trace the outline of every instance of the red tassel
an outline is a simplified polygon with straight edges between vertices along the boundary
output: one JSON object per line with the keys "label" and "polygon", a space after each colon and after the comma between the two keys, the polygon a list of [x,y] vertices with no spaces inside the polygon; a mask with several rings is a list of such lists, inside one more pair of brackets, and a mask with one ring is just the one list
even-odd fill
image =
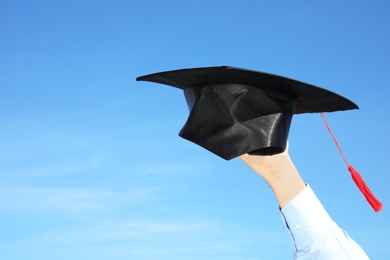
{"label": "red tassel", "polygon": [[320,113],[327,128],[333,139],[343,158],[345,162],[348,167],[348,169],[351,174],[352,178],[357,186],[373,209],[377,212],[381,210],[383,206],[382,205],[380,201],[374,196],[369,188],[365,183],[361,176],[353,167],[349,165],[342,151],[327,122],[323,114],[321,113]]}
{"label": "red tassel", "polygon": [[382,205],[380,201],[374,196],[369,188],[365,183],[361,176],[352,166],[348,166],[348,169],[351,174],[352,177],[357,186],[360,190],[366,199],[373,209],[377,212],[381,210],[383,206]]}

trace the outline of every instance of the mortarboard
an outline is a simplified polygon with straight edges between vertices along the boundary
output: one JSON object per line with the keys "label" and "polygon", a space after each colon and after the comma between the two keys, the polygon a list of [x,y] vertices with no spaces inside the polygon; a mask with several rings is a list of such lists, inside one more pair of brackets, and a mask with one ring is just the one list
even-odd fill
{"label": "mortarboard", "polygon": [[140,81],[149,81],[169,85],[183,90],[190,112],[188,119],[178,135],[197,144],[223,158],[228,160],[246,153],[262,155],[270,155],[282,152],[286,149],[287,139],[293,114],[320,112],[329,112],[343,110],[357,109],[359,107],[351,101],[339,95],[324,89],[288,78],[266,73],[226,66],[165,71],[136,78]]}
{"label": "mortarboard", "polygon": [[[286,147],[291,121],[294,114],[330,112],[357,109],[357,105],[348,99],[328,90],[289,78],[267,73],[227,66],[219,66],[176,70],[161,72],[138,77],[136,81],[148,81],[172,86],[183,90],[190,113],[188,119],[179,133],[181,137],[197,144],[217,155],[227,160],[231,159],[246,153],[260,155],[270,155],[283,152]],[[380,210],[382,206],[371,193],[357,172],[345,160],[355,182],[366,198],[376,211]]]}

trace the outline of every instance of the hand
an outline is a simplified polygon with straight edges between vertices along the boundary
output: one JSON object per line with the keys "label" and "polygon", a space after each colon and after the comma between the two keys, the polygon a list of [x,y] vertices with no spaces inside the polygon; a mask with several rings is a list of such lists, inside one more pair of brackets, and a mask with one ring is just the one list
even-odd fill
{"label": "hand", "polygon": [[249,166],[255,172],[266,180],[272,178],[280,172],[284,165],[289,163],[291,161],[288,152],[288,142],[287,145],[286,150],[282,153],[274,155],[269,156],[265,156],[245,154],[238,157]]}
{"label": "hand", "polygon": [[306,186],[294,165],[289,156],[288,151],[288,144],[286,149],[283,153],[270,156],[262,156],[245,154],[239,157],[243,161],[253,170],[259,175],[265,179],[272,189],[278,201],[280,208],[282,208],[300,193]]}

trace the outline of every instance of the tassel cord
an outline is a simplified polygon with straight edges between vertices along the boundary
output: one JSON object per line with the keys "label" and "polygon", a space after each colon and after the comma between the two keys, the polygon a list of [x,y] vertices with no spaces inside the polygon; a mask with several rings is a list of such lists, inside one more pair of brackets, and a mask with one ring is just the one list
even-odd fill
{"label": "tassel cord", "polygon": [[348,170],[351,174],[351,176],[357,186],[366,199],[367,201],[376,212],[380,211],[383,207],[380,201],[374,196],[369,188],[366,184],[361,176],[358,171],[357,171],[351,166],[349,164],[342,150],[328,124],[322,112],[320,114],[326,126],[340,153],[342,157],[348,168]]}

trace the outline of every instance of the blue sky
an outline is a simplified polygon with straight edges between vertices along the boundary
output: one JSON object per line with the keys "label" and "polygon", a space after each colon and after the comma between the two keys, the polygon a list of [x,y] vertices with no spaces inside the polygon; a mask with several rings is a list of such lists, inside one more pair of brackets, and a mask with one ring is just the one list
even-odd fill
{"label": "blue sky", "polygon": [[390,121],[389,110],[390,22],[388,1],[231,1],[17,1],[2,0],[0,8],[0,259],[292,259],[293,246],[281,220],[276,201],[266,184],[237,159],[226,161],[177,136],[188,115],[187,107],[181,91],[162,85],[135,81],[136,76],[173,69],[228,65],[283,75],[326,88],[348,97],[360,106],[360,110],[325,114],[349,161],[362,175],[374,193],[384,203],[384,209],[377,214],[372,210],[355,186],[319,115],[315,114],[294,116],[290,134],[290,153],[303,177],[313,188],[335,221],[361,245],[372,259],[389,259],[388,237],[390,231],[388,207],[390,203],[388,160]]}

